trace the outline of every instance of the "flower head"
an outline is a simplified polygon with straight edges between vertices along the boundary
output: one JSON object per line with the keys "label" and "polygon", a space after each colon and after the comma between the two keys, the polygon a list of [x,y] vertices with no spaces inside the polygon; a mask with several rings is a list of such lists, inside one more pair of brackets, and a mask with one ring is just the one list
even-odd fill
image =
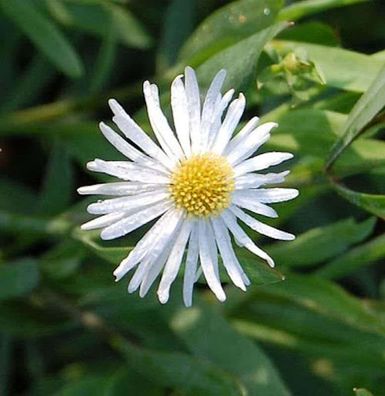
{"label": "flower head", "polygon": [[277,239],[286,240],[294,239],[293,235],[271,227],[258,220],[245,211],[269,217],[277,217],[276,211],[266,204],[290,200],[298,195],[298,190],[286,188],[260,188],[264,186],[282,182],[289,172],[273,173],[259,173],[292,157],[291,153],[273,152],[255,155],[260,146],[269,139],[271,130],[278,125],[271,122],[258,126],[258,117],[252,118],[238,133],[234,133],[245,108],[245,98],[241,93],[236,100],[231,101],[234,91],[230,90],[222,96],[221,89],[226,74],[223,69],[214,77],[202,104],[195,72],[187,66],[184,77],[179,75],[173,82],[171,88],[171,103],[175,133],[161,110],[157,86],[146,81],[143,88],[150,123],[159,145],[154,142],[133,120],[114,99],[108,101],[114,114],[113,121],[120,130],[124,137],[105,124],[100,124],[101,131],[108,141],[129,160],[125,161],[105,161],[97,159],[87,164],[88,169],[116,177],[124,181],[83,187],[78,190],[80,194],[97,194],[116,197],[88,205],[88,212],[101,216],[82,225],[83,230],[102,228],[101,239],[108,240],[124,236],[145,224],[157,218],[155,223],[114,271],[117,281],[135,268],[127,290],[133,292],[139,289],[140,296],[144,296],[158,276],[162,274],[157,293],[162,304],[168,301],[170,288],[184,262],[183,298],[186,306],[191,306],[193,286],[202,271],[209,286],[219,300],[224,301],[226,297],[219,276],[218,251],[228,276],[236,286],[244,290],[250,283],[237,258],[232,245],[232,236],[238,245],[244,247],[274,266],[273,259],[256,245],[239,224],[238,220],[261,234]]}

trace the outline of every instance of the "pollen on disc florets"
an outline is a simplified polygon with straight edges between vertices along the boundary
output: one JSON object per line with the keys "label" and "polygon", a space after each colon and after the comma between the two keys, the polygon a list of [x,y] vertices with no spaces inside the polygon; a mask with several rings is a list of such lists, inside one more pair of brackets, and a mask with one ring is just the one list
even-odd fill
{"label": "pollen on disc florets", "polygon": [[170,187],[171,195],[177,206],[186,210],[188,214],[201,217],[219,213],[230,205],[231,198],[231,194],[234,189],[234,184],[233,171],[226,158],[212,153],[195,155],[181,162],[179,166],[174,172],[171,179]]}

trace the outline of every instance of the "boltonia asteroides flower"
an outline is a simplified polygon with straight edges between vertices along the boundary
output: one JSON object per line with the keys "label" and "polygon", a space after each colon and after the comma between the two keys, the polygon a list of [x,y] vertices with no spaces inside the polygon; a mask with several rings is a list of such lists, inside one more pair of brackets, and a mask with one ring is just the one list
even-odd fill
{"label": "boltonia asteroides flower", "polygon": [[86,165],[90,171],[101,172],[118,178],[124,181],[79,188],[79,194],[97,194],[116,197],[88,205],[88,213],[101,216],[82,225],[83,230],[102,228],[101,239],[108,240],[124,236],[147,223],[156,219],[155,223],[114,271],[117,281],[135,268],[127,290],[133,292],[139,289],[140,296],[144,296],[158,276],[162,274],[157,292],[161,303],[167,302],[171,285],[177,276],[183,261],[184,269],[183,295],[185,306],[191,306],[193,286],[202,271],[209,286],[219,300],[224,301],[226,297],[219,276],[218,253],[229,277],[236,286],[244,290],[250,283],[237,258],[232,245],[232,237],[239,246],[245,247],[273,267],[274,261],[253,242],[240,225],[239,221],[261,234],[277,239],[290,240],[295,236],[271,227],[257,220],[244,210],[268,217],[277,217],[276,211],[267,204],[290,200],[298,195],[297,190],[286,188],[266,188],[261,186],[282,182],[289,172],[273,173],[259,173],[292,157],[291,153],[273,152],[254,155],[258,148],[269,139],[271,130],[277,125],[270,122],[258,126],[258,117],[252,118],[238,133],[234,133],[245,108],[245,98],[241,93],[236,100],[231,101],[234,91],[230,90],[222,96],[221,89],[226,73],[222,69],[214,78],[202,103],[195,72],[187,66],[184,77],[179,75],[173,82],[171,88],[171,103],[175,133],[161,110],[157,86],[146,81],[143,87],[149,120],[159,145],[154,142],[133,120],[114,99],[109,101],[115,123],[124,137],[102,122],[99,127],[107,140],[129,160],[125,161],[105,161],[98,158]]}

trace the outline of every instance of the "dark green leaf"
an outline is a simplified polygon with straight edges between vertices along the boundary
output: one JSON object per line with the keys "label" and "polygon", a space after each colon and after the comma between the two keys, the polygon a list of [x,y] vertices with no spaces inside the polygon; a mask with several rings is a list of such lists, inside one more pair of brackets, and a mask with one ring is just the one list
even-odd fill
{"label": "dark green leaf", "polygon": [[0,5],[5,13],[29,38],[47,57],[57,68],[66,74],[71,77],[80,77],[82,74],[82,64],[76,53],[59,29],[48,19],[43,15],[35,5],[33,1],[15,0],[11,2],[5,0],[1,0]]}
{"label": "dark green leaf", "polygon": [[370,219],[361,223],[357,223],[352,219],[348,219],[324,227],[316,228],[298,236],[295,240],[289,243],[278,242],[273,245],[268,251],[275,259],[279,263],[291,267],[299,267],[316,265],[336,256],[344,252],[351,246],[367,238],[373,230],[375,223],[375,219]]}
{"label": "dark green leaf", "polygon": [[3,300],[21,296],[27,294],[37,286],[39,281],[39,274],[36,261],[30,259],[23,259],[0,266],[0,300]]}
{"label": "dark green leaf", "polygon": [[157,68],[159,71],[163,71],[175,63],[179,50],[192,30],[195,17],[195,8],[196,10],[195,0],[188,1],[182,0],[173,0],[167,9],[165,18],[164,19],[163,30],[158,51]]}
{"label": "dark green leaf", "polygon": [[178,352],[159,352],[143,348],[140,348],[126,342],[117,341],[116,346],[125,356],[128,364],[144,376],[161,385],[180,390],[192,396],[242,396],[243,392],[240,386],[235,379],[206,360],[195,358],[189,355]]}
{"label": "dark green leaf", "polygon": [[380,195],[372,194],[357,192],[337,184],[333,184],[334,187],[339,194],[346,199],[352,203],[369,212],[381,218],[385,219],[385,195]]}
{"label": "dark green leaf", "polygon": [[61,23],[66,26],[74,27],[92,34],[104,37],[108,34],[108,30],[111,22],[114,26],[118,40],[129,47],[148,48],[151,43],[150,37],[141,24],[132,14],[127,8],[110,2],[101,1],[97,2],[64,2],[60,0],[50,0],[46,3],[52,15]]}
{"label": "dark green leaf", "polygon": [[65,210],[68,206],[71,200],[74,191],[72,165],[71,167],[70,157],[65,147],[56,142],[53,146],[51,152],[42,189],[39,199],[38,212],[45,215],[55,215]]}
{"label": "dark green leaf", "polygon": [[222,369],[227,371],[238,378],[245,386],[247,395],[261,395],[270,396],[290,395],[275,369],[264,353],[255,344],[232,329],[222,316],[217,313],[213,308],[205,307],[202,303],[193,308],[177,310],[171,317],[171,327],[186,344],[190,351],[199,358],[206,359]]}
{"label": "dark green leaf", "polygon": [[385,257],[385,235],[381,235],[371,240],[354,248],[324,266],[317,271],[317,275],[331,279],[338,279],[347,275],[356,270],[372,263]]}

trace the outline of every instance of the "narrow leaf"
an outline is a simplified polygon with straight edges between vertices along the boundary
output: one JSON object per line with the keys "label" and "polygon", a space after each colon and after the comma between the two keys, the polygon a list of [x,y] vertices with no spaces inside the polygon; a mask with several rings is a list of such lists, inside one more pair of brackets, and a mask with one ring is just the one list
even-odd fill
{"label": "narrow leaf", "polygon": [[359,134],[363,129],[376,115],[385,105],[385,66],[384,66],[369,88],[359,100],[353,108],[343,128],[342,136],[335,144],[331,150],[327,163],[327,167],[330,167],[341,154]]}
{"label": "narrow leaf", "polygon": [[76,78],[81,76],[83,72],[81,61],[74,50],[65,37],[55,25],[41,13],[32,1],[14,0],[12,2],[5,0],[0,0],[0,5],[5,13],[29,38],[50,61],[60,70],[70,77]]}

